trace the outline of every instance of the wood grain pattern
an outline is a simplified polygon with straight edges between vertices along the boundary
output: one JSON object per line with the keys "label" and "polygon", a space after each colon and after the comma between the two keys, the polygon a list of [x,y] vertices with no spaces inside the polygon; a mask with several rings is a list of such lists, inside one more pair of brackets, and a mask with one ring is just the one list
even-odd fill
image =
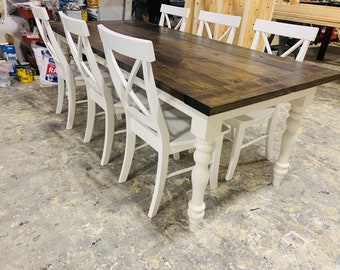
{"label": "wood grain pattern", "polygon": [[[312,87],[340,78],[340,72],[305,63],[300,63],[288,58],[282,58],[237,46],[224,43],[158,26],[135,21],[112,21],[108,22],[88,22],[91,37],[90,41],[92,45],[94,52],[103,57],[104,56],[102,46],[96,26],[100,23],[113,30],[126,35],[152,40],[155,50],[156,60],[153,65],[155,80],[158,87],[179,99],[208,116],[235,109],[248,105]],[[63,29],[60,22],[51,22],[52,27],[58,34],[63,34]],[[121,59],[128,70],[130,63],[125,59]]]}
{"label": "wood grain pattern", "polygon": [[[271,20],[275,3],[275,0],[203,0],[185,0],[185,7],[192,9],[187,23],[186,32],[195,34],[197,32],[198,22],[198,15],[200,10],[205,10],[215,12],[240,16],[242,17],[240,28],[236,32],[235,38],[233,43],[243,47],[250,48],[254,35],[253,26],[257,18]],[[214,30],[221,34],[225,28],[217,26]]]}
{"label": "wood grain pattern", "polygon": [[240,28],[238,32],[239,36],[234,37],[236,38],[234,44],[248,48],[250,48],[252,43],[255,32],[253,31],[253,27],[255,23],[256,19],[262,19],[271,20],[275,4],[273,0],[264,0],[260,1],[256,0],[245,0],[243,4],[244,5],[242,11],[243,11],[242,16],[242,20]]}
{"label": "wood grain pattern", "polygon": [[319,25],[335,27],[340,27],[340,7],[326,6],[315,5],[303,4],[294,5],[284,4],[276,4],[274,9],[273,18],[277,19],[303,23]]}

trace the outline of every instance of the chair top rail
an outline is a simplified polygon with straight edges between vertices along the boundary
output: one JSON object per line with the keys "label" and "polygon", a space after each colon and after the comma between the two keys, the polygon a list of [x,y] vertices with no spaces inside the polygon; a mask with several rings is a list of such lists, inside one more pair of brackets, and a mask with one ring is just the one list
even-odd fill
{"label": "chair top rail", "polygon": [[[230,15],[207,11],[201,10],[199,15],[199,19],[200,23],[196,34],[199,36],[202,36],[204,27],[205,28],[210,39],[215,39],[221,41],[228,36],[226,42],[230,44],[233,42],[236,30],[239,26],[241,21],[241,17],[239,16]],[[219,37],[218,29],[219,25],[223,26],[227,26],[227,28]],[[209,23],[215,23],[214,35],[212,33]]]}
{"label": "chair top rail", "polygon": [[159,26],[164,26],[165,21],[167,26],[167,27],[171,29],[171,22],[169,16],[169,15],[173,15],[179,17],[180,17],[180,19],[174,28],[176,30],[184,31],[186,26],[187,18],[188,18],[190,13],[190,9],[188,8],[174,6],[163,4],[162,4],[160,9],[161,15],[159,22]]}
{"label": "chair top rail", "polygon": [[161,13],[165,13],[181,17],[188,17],[190,13],[190,9],[188,8],[179,7],[170,5],[162,4],[161,7],[160,11]]}
{"label": "chair top rail", "polygon": [[199,20],[201,21],[205,21],[218,24],[231,26],[232,27],[239,27],[241,21],[241,17],[239,16],[230,15],[226,14],[212,12],[201,10],[199,14]]}
{"label": "chair top rail", "polygon": [[315,27],[307,26],[292,24],[277,22],[265,20],[257,19],[254,26],[254,31],[258,31],[275,34],[277,35],[289,37],[299,39],[314,41],[317,34],[319,30],[319,28]]}

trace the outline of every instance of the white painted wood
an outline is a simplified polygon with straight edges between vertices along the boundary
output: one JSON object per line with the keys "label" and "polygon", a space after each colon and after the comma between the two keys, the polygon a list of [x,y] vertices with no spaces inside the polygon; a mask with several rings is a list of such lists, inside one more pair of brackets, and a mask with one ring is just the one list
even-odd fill
{"label": "white painted wood", "polygon": [[316,86],[309,91],[309,95],[297,99],[290,102],[291,106],[290,107],[289,115],[286,121],[286,125],[287,127],[282,136],[281,145],[280,155],[278,159],[273,168],[274,173],[273,186],[279,186],[285,174],[287,173],[289,165],[289,157],[297,138],[297,132],[300,125],[300,120],[302,119],[303,113],[306,109],[312,102],[316,92]]}
{"label": "white painted wood", "polygon": [[[266,139],[265,155],[268,160],[273,159],[273,151],[272,151],[275,129],[277,122],[277,117],[279,109],[279,105],[276,106],[250,112],[225,121],[224,124],[235,130],[233,138],[227,138],[233,141],[232,151],[225,180],[231,180],[235,172],[241,149],[255,143],[261,139]],[[311,41],[314,41],[318,32],[318,28],[314,27],[269,21],[267,20],[257,19],[254,26],[255,34],[251,49],[257,49],[260,39],[263,39],[267,53],[272,54],[272,51],[268,39],[268,35],[273,34],[298,39],[300,40],[279,57],[285,57],[292,53],[297,49],[300,49],[295,59],[295,60],[302,62],[305,56]],[[264,135],[262,135],[248,142],[243,142],[245,132],[247,128],[257,125],[266,121],[267,123],[267,129]]]}
{"label": "white painted wood", "polygon": [[299,47],[299,52],[295,60],[302,62],[305,56],[309,46],[310,42],[314,41],[320,28],[315,27],[292,24],[258,19],[255,22],[254,28],[255,34],[251,49],[257,49],[259,41],[261,37],[265,44],[266,49],[269,54],[273,54],[268,40],[268,34],[274,34],[280,36],[298,39],[299,41],[293,46],[283,54],[279,57],[285,57],[289,55],[293,52]]}
{"label": "white painted wood", "polygon": [[80,76],[76,81],[75,76],[69,63],[60,44],[55,35],[49,23],[49,16],[45,8],[31,5],[31,9],[34,16],[37,27],[41,38],[54,59],[56,66],[58,78],[58,95],[56,113],[60,114],[62,110],[63,101],[65,96],[65,84],[66,86],[67,95],[68,103],[68,113],[67,120],[66,129],[72,129],[74,121],[76,105],[76,86],[85,84],[84,83]]}
{"label": "white painted wood", "polygon": [[[192,169],[192,167],[184,169],[168,174],[168,167],[169,155],[175,154],[195,147],[195,136],[190,132],[191,126],[191,118],[174,107],[165,102],[160,103],[158,89],[156,88],[151,64],[155,59],[154,51],[152,42],[148,40],[139,39],[117,33],[108,29],[101,24],[98,27],[111,77],[126,112],[126,118],[127,132],[125,154],[122,169],[120,174],[119,181],[121,183],[126,181],[131,167],[135,149],[136,136],[140,137],[155,150],[158,152],[158,163],[154,190],[151,204],[148,213],[149,217],[156,216],[162,196],[166,179]],[[115,57],[116,52],[131,58],[135,61],[132,69],[127,77],[123,73]],[[138,83],[145,88],[148,104],[144,105],[135,92],[136,88],[135,84],[137,73],[141,68],[144,80]],[[207,161],[209,165],[211,160],[210,155]],[[219,161],[219,155],[215,160]]]}
{"label": "white painted wood", "polygon": [[[286,102],[297,105],[305,110],[313,98],[316,89],[307,89],[259,102],[236,109],[223,112],[215,115],[209,116],[203,114],[182,101],[157,88],[159,98],[163,101],[171,105],[191,117],[191,131],[196,138],[196,147],[202,150],[195,150],[194,158],[196,163],[192,172],[192,198],[188,204],[188,213],[191,231],[195,231],[199,229],[199,225],[204,216],[205,210],[204,196],[208,180],[204,175],[209,171],[209,162],[202,161],[199,152],[203,152],[203,155],[209,155],[210,159],[214,148],[213,145],[218,137],[221,133],[222,122],[226,119],[230,119],[244,114],[253,111],[274,106],[281,103]],[[283,162],[276,162],[274,170],[273,181],[273,185],[279,184],[288,170],[288,161],[293,145],[283,143],[279,158]],[[105,58],[100,61],[105,63]]]}
{"label": "white painted wood", "polygon": [[[198,152],[202,151],[204,156],[208,155],[212,156],[214,147],[213,146],[216,140],[221,133],[222,122],[226,119],[230,119],[254,111],[275,106],[284,102],[288,102],[301,113],[305,110],[312,100],[315,93],[315,88],[310,88],[270,99],[262,101],[236,109],[223,112],[209,116],[205,115],[177,98],[157,88],[158,97],[163,101],[171,105],[191,117],[191,131],[196,138],[196,147],[202,150],[195,150],[194,158],[196,162],[192,172],[192,198],[188,204],[188,213],[190,224],[190,231],[196,231],[204,216],[205,210],[205,205],[204,201],[205,191],[208,181],[204,175],[210,170],[210,163],[205,161],[198,162],[201,158]],[[289,164],[288,160],[295,142],[287,143],[284,142],[285,138],[283,136],[282,141],[283,141],[279,158],[274,167],[273,182],[274,185],[279,185],[282,179],[287,172]],[[292,130],[292,137],[296,136],[297,130]],[[103,57],[100,63],[107,63]],[[194,170],[198,173],[193,174]],[[287,129],[289,124],[287,124]]]}
{"label": "white painted wood", "polygon": [[[90,142],[93,131],[96,112],[96,105],[99,105],[103,110],[105,114],[105,134],[103,151],[101,161],[101,165],[104,165],[108,163],[110,157],[115,130],[114,126],[115,122],[115,115],[120,115],[124,113],[123,105],[115,98],[114,89],[108,86],[105,81],[97,63],[90,44],[88,38],[90,34],[87,25],[85,21],[69,17],[60,11],[59,14],[64,27],[66,38],[74,59],[85,81],[88,106],[86,132],[85,130],[84,142]],[[85,54],[87,61],[84,61],[83,54]]]}
{"label": "white painted wood", "polygon": [[160,27],[165,25],[165,23],[168,28],[172,28],[171,26],[171,22],[169,16],[169,15],[173,15],[180,18],[178,22],[174,28],[176,30],[184,31],[186,26],[186,23],[190,13],[190,9],[188,8],[174,6],[170,5],[162,4],[160,9],[161,15],[159,23]]}
{"label": "white painted wood", "polygon": [[[197,35],[202,36],[204,28],[206,30],[209,38],[214,39],[219,41],[226,40],[226,43],[232,44],[235,36],[236,30],[239,26],[241,21],[241,17],[239,16],[230,15],[207,11],[201,10],[199,14],[199,26],[197,31]],[[211,23],[215,24],[215,28],[221,25],[224,26],[228,26],[224,32],[219,36],[213,35],[211,29],[210,25]],[[214,31],[214,33],[218,33],[220,31]]]}

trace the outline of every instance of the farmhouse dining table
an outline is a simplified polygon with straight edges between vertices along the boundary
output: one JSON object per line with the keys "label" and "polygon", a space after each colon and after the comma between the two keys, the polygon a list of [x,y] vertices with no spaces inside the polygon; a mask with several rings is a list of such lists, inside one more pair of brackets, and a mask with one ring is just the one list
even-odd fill
{"label": "farmhouse dining table", "polygon": [[[195,164],[192,173],[192,197],[188,204],[188,211],[190,231],[198,230],[205,213],[204,195],[209,178],[209,164],[212,157],[213,145],[216,139],[220,134],[223,120],[241,115],[247,112],[276,105],[285,102],[289,102],[291,106],[286,124],[287,127],[282,137],[280,155],[273,169],[273,185],[278,186],[288,170],[289,164],[289,157],[296,139],[299,123],[306,108],[312,102],[317,86],[340,78],[340,71],[331,70],[307,63],[301,63],[288,58],[282,58],[257,51],[216,41],[190,34],[138,21],[90,21],[88,25],[90,33],[90,42],[94,52],[101,58],[105,59],[103,48],[96,25],[101,24],[117,32],[135,37],[152,40],[155,52],[156,61],[152,63],[156,85],[159,89],[159,95],[161,99],[189,115],[192,119],[191,130],[196,137],[196,147],[194,155]],[[51,22],[52,29],[59,35],[64,36],[64,32],[61,22]],[[121,56],[118,60],[124,64],[123,68],[129,70],[131,63]]]}

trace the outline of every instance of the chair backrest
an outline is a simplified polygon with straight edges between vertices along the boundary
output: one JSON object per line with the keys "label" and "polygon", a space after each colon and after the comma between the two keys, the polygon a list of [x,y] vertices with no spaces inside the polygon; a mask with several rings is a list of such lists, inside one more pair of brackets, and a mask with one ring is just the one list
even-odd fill
{"label": "chair backrest", "polygon": [[285,57],[292,53],[297,49],[300,49],[295,59],[297,61],[302,62],[304,59],[309,46],[310,42],[314,41],[318,33],[319,29],[316,27],[305,26],[293,24],[257,19],[254,26],[255,35],[250,49],[257,49],[261,37],[264,42],[267,53],[272,54],[272,51],[270,43],[268,40],[268,34],[272,34],[284,37],[293,38],[298,40],[295,44],[282,54],[279,56]]}
{"label": "chair backrest", "polygon": [[[127,121],[132,122],[132,129],[141,137],[147,141],[159,145],[160,141],[169,142],[169,132],[161,109],[151,63],[155,60],[154,50],[152,41],[148,40],[140,39],[124,35],[110,30],[103,25],[99,25],[98,28],[104,49],[107,63],[114,86],[124,107]],[[142,72],[143,84],[143,88],[146,92],[147,102],[142,102],[135,92],[134,83],[138,72]],[[117,57],[122,55],[131,59],[133,64],[130,72],[128,76],[124,75],[118,63]]]}
{"label": "chair backrest", "polygon": [[186,23],[190,13],[190,9],[188,8],[181,7],[163,4],[162,4],[160,9],[161,15],[159,23],[159,26],[164,26],[165,21],[168,28],[172,28],[171,26],[171,22],[169,16],[170,15],[172,15],[180,18],[178,22],[174,28],[176,30],[184,31],[185,29]]}
{"label": "chair backrest", "polygon": [[41,37],[47,48],[55,61],[57,70],[58,76],[66,77],[66,73],[71,71],[68,60],[66,58],[61,48],[59,43],[56,38],[55,34],[52,29],[49,22],[49,16],[45,7],[38,7],[31,4],[31,9],[34,16],[35,21]]}
{"label": "chair backrest", "polygon": [[[87,87],[87,91],[95,91],[93,92],[88,92],[88,94],[93,94],[92,98],[96,99],[97,102],[100,102],[100,97],[95,94],[104,95],[111,95],[110,91],[107,87],[98,65],[90,44],[89,39],[90,34],[87,25],[86,21],[78,19],[73,18],[66,15],[60,10],[59,13],[64,29],[66,38],[72,54],[74,60],[80,72],[84,79],[85,83]],[[85,54],[86,58],[83,58]],[[104,104],[99,104],[102,106]]]}
{"label": "chair backrest", "polygon": [[[203,30],[205,28],[210,39],[215,39],[221,41],[226,38],[226,42],[230,44],[233,42],[236,30],[239,26],[241,21],[241,17],[239,16],[230,15],[212,12],[201,10],[199,14],[199,26],[197,31],[197,35],[202,36]],[[218,29],[217,25],[227,26],[227,29],[222,33],[220,37],[218,37]],[[209,23],[214,23],[215,27],[214,36],[212,33]]]}

